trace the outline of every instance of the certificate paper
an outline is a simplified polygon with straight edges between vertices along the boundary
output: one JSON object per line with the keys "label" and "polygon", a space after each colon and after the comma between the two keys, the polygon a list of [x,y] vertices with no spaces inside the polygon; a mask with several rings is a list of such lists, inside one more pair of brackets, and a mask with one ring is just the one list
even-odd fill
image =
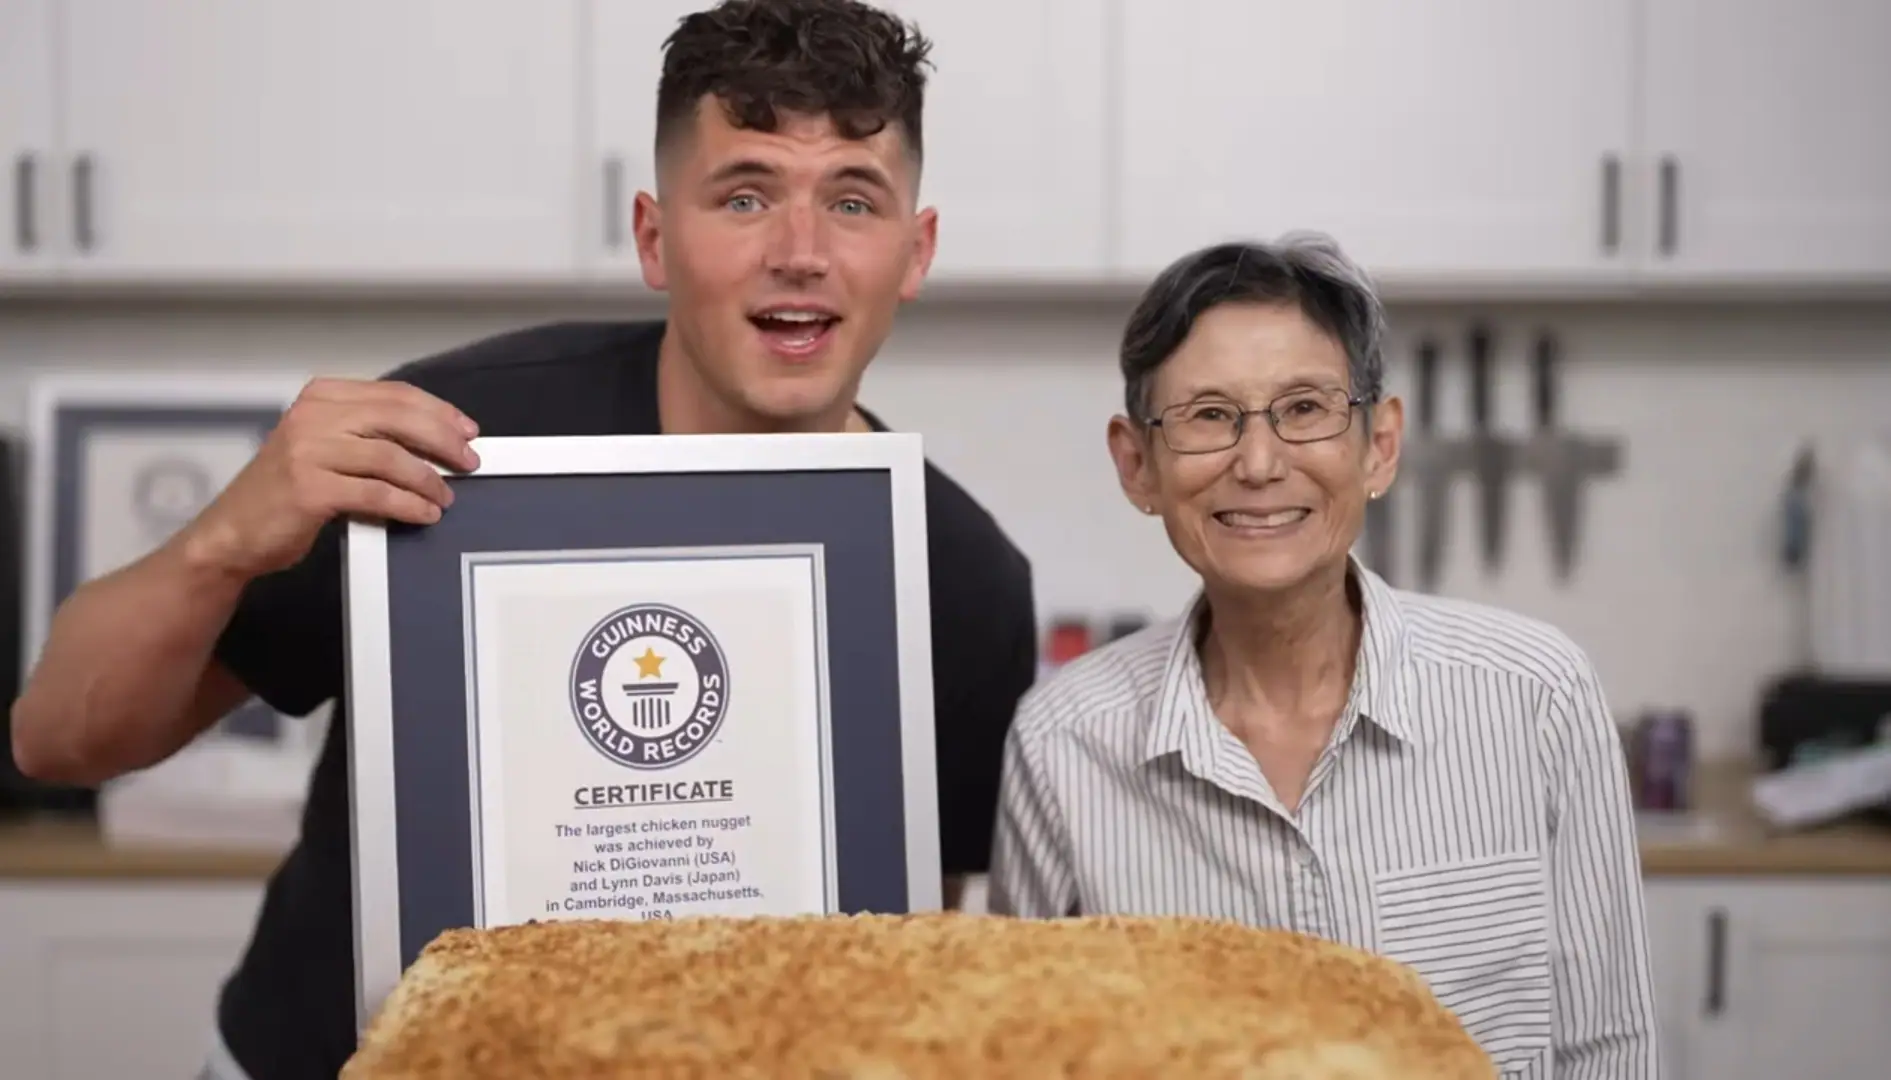
{"label": "certificate paper", "polygon": [[821,550],[803,545],[747,550],[637,550],[465,555],[471,754],[474,761],[476,916],[484,925],[571,918],[824,913],[833,907],[832,811],[826,713]]}

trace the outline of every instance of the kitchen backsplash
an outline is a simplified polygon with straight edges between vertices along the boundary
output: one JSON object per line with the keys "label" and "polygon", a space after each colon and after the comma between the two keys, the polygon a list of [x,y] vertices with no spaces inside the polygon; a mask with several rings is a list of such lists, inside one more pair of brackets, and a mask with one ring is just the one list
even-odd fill
{"label": "kitchen backsplash", "polygon": [[[1512,480],[1498,566],[1484,568],[1476,489],[1467,475],[1453,485],[1437,590],[1513,608],[1557,623],[1591,652],[1622,718],[1650,707],[1686,707],[1696,716],[1703,753],[1746,748],[1760,686],[1803,656],[1804,612],[1799,583],[1779,566],[1776,507],[1796,453],[1806,438],[1891,426],[1891,305],[1685,305],[1467,309],[1408,306],[1393,310],[1392,389],[1410,395],[1415,341],[1430,333],[1440,342],[1439,430],[1462,434],[1470,423],[1464,340],[1473,319],[1494,331],[1493,428],[1514,436],[1532,431],[1531,347],[1539,329],[1554,329],[1564,358],[1557,405],[1561,426],[1621,444],[1620,472],[1582,487],[1574,571],[1566,583],[1555,574],[1542,484],[1527,474]],[[1159,524],[1131,510],[1118,491],[1103,443],[1105,422],[1121,400],[1113,353],[1126,302],[921,306],[910,310],[888,351],[869,376],[865,401],[895,427],[924,432],[931,457],[973,490],[1032,558],[1045,633],[1060,618],[1087,619],[1098,642],[1122,619],[1166,617],[1187,601],[1193,577],[1170,550]],[[605,309],[490,304],[439,306],[38,303],[0,306],[0,425],[24,422],[24,377],[34,368],[378,373],[404,360],[525,321],[613,314]],[[1394,487],[1395,583],[1413,584],[1419,536],[1417,484],[1409,473]]]}

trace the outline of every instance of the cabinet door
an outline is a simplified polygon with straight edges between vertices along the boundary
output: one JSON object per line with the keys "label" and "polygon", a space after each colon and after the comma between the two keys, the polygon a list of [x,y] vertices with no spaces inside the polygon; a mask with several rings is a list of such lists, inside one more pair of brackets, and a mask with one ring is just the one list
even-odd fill
{"label": "cabinet door", "polygon": [[1813,884],[1729,884],[1710,914],[1718,920],[1709,959],[1702,1010],[1695,1035],[1693,1076],[1749,1080],[1843,1080],[1884,1075],[1891,1051],[1891,884],[1840,880]]}
{"label": "cabinet door", "polygon": [[74,276],[363,283],[513,281],[572,275],[575,268],[574,171],[579,150],[578,0],[257,0],[249,3],[155,4],[140,0],[62,0],[67,166],[59,173],[77,201]]}
{"label": "cabinet door", "polygon": [[1653,973],[1662,1076],[1667,1080],[1709,1080],[1709,1075],[1693,1068],[1693,1034],[1703,992],[1707,918],[1712,899],[1711,892],[1693,882],[1654,877],[1646,881],[1648,933]]}
{"label": "cabinet door", "polygon": [[0,194],[4,195],[4,231],[0,231],[0,280],[50,276],[57,266],[53,210],[47,199],[49,172],[56,159],[53,0],[8,0],[0,5],[0,166],[6,170],[0,178]]}
{"label": "cabinet door", "polygon": [[923,132],[925,156],[920,203],[938,209],[938,247],[931,278],[935,282],[1012,280],[1077,281],[1093,279],[1107,271],[1111,222],[1106,196],[1111,179],[1106,128],[1110,109],[1106,7],[1091,0],[890,0],[883,5],[916,24],[933,45]]}
{"label": "cabinet door", "polygon": [[1891,99],[1891,67],[1884,55],[1891,38],[1891,5],[1878,0],[1646,0],[1646,172],[1655,267],[1659,273],[1713,278],[1877,276],[1891,275],[1891,125],[1884,112]]}
{"label": "cabinet door", "polygon": [[1371,270],[1392,277],[1424,275],[1430,281],[1612,278],[1625,270],[1612,219],[1608,161],[1620,161],[1630,145],[1634,0],[1521,4],[1506,0],[1468,0],[1442,5],[1390,0],[1121,0],[1121,147],[1123,259],[1131,272],[1148,273],[1198,245],[1239,237],[1271,238],[1296,228],[1326,230]]}
{"label": "cabinet door", "polygon": [[219,989],[245,947],[261,896],[260,883],[74,883],[0,882],[0,1047],[5,1047],[4,1075],[10,1080],[78,1080],[97,1077],[195,1077],[209,1047]]}
{"label": "cabinet door", "polygon": [[[885,0],[879,5],[919,24],[934,46],[923,134],[926,154],[920,202],[939,209],[939,248],[932,275],[934,281],[1032,278],[1061,280],[1092,277],[1104,270],[1108,217],[1105,211],[1105,16],[1088,0],[1024,0],[1000,5],[992,0]],[[706,6],[704,0],[595,0],[590,48],[596,161],[585,182],[593,208],[584,248],[595,271],[608,278],[638,276],[630,207],[637,190],[652,190],[655,93],[661,67],[661,45],[681,16]],[[988,32],[1001,15],[1004,33]]]}
{"label": "cabinet door", "polygon": [[641,278],[633,231],[633,205],[638,191],[655,193],[654,152],[656,95],[663,62],[663,44],[683,16],[710,6],[705,0],[591,0],[587,60],[589,67],[590,156],[585,168],[581,250],[591,273],[602,278]]}

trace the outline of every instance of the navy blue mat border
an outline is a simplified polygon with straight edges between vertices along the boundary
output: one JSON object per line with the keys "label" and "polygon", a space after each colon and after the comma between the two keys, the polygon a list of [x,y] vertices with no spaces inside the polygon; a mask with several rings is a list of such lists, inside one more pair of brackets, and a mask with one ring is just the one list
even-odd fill
{"label": "navy blue mat border", "polygon": [[423,529],[391,527],[386,543],[397,849],[402,967],[410,965],[429,941],[446,929],[473,925],[474,891],[461,564],[465,552],[813,543],[824,545],[838,903],[842,913],[908,911],[905,805],[891,473],[881,469],[758,472],[455,477],[455,502],[441,522]]}

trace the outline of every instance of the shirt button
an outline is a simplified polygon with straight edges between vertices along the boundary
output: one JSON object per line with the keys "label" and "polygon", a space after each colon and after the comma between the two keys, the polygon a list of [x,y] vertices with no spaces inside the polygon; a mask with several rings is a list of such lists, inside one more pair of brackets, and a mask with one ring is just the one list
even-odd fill
{"label": "shirt button", "polygon": [[1301,867],[1311,869],[1314,865],[1316,861],[1315,854],[1309,849],[1304,848],[1298,853],[1297,860]]}

